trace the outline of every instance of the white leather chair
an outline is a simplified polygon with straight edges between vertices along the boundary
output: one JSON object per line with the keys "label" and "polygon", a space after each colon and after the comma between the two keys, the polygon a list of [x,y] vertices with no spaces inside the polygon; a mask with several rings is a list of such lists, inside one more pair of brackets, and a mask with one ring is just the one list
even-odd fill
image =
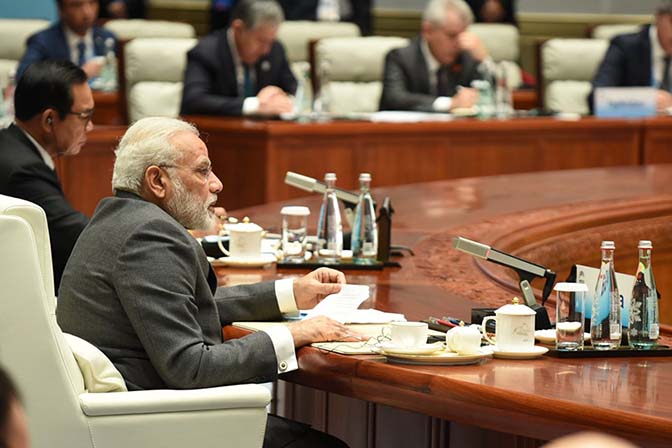
{"label": "white leather chair", "polygon": [[316,44],[315,61],[318,67],[324,67],[324,71],[329,81],[328,94],[330,98],[329,112],[336,114],[346,114],[352,112],[374,112],[378,110],[381,91],[385,57],[390,50],[408,45],[408,38],[373,36],[371,37],[337,38],[328,38],[322,39]]}
{"label": "white leather chair", "polygon": [[606,24],[600,25],[594,27],[590,36],[595,39],[599,39],[610,40],[617,35],[622,34],[634,33],[640,30],[642,25],[634,24]]}
{"label": "white leather chair", "polygon": [[115,19],[105,22],[104,27],[116,34],[119,39],[128,40],[136,38],[194,38],[196,34],[193,26],[189,24],[185,23],[155,20],[135,19]]}
{"label": "white leather chair", "polygon": [[311,41],[329,37],[360,37],[360,31],[356,24],[345,22],[327,22],[305,21],[285,21],[280,25],[277,38],[283,45],[286,51],[287,57],[290,63],[305,61],[309,61],[309,45]]}
{"label": "white leather chair", "polygon": [[495,62],[501,63],[506,71],[508,86],[512,89],[518,88],[522,83],[522,75],[520,66],[518,65],[519,55],[519,31],[517,27],[509,24],[480,24],[472,24],[468,29],[480,38],[487,49],[489,54]]}
{"label": "white leather chair", "polygon": [[563,112],[585,114],[589,113],[587,98],[591,90],[591,82],[606,52],[609,42],[601,39],[550,39],[542,45],[540,53],[540,70],[543,93],[543,104],[546,109],[556,112]]}
{"label": "white leather chair", "polygon": [[197,39],[159,38],[136,38],[124,46],[126,90],[126,94],[129,120],[132,123],[143,117],[156,116],[177,117],[179,114],[187,52],[197,43]]}
{"label": "white leather chair", "polygon": [[26,40],[33,34],[49,26],[49,22],[45,20],[21,19],[0,19],[0,87],[6,87],[10,71],[15,71],[19,61],[22,57],[25,51]]}
{"label": "white leather chair", "polygon": [[[96,386],[86,383],[78,364],[56,321],[55,314],[56,298],[50,293],[53,289],[49,236],[44,211],[32,203],[0,195],[0,285],[0,361],[19,386],[27,414],[32,443],[37,448],[185,447],[194,445],[201,447],[229,446],[234,447],[258,447],[262,445],[266,421],[266,407],[270,400],[269,390],[259,385],[242,385],[193,390],[164,390],[98,393],[90,392]],[[111,364],[103,354],[97,362]]]}

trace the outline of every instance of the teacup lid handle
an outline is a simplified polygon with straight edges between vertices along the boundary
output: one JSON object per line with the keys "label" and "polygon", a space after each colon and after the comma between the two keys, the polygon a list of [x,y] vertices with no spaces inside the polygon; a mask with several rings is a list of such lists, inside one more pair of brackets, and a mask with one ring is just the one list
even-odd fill
{"label": "teacup lid handle", "polygon": [[513,306],[514,305],[518,305],[519,303],[519,299],[518,297],[514,297],[512,301]]}
{"label": "teacup lid handle", "polygon": [[460,327],[464,327],[465,325],[464,321],[460,321],[459,325]]}
{"label": "teacup lid handle", "polygon": [[243,219],[243,223],[247,224],[251,222],[250,221],[249,217],[245,216]]}

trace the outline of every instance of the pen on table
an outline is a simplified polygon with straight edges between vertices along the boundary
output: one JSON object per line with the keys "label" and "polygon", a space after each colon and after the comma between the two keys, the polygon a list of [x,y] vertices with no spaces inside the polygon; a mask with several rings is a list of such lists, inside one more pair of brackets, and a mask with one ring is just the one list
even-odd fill
{"label": "pen on table", "polygon": [[448,327],[453,327],[457,326],[457,324],[441,319],[434,317],[429,317],[428,320],[433,323],[441,325]]}

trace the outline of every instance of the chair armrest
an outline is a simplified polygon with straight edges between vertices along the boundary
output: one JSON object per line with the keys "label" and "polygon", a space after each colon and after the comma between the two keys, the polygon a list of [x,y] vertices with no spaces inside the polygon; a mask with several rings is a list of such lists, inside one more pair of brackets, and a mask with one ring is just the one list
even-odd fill
{"label": "chair armrest", "polygon": [[182,390],[158,390],[100,393],[84,393],[79,395],[80,404],[83,411],[87,416],[100,416],[178,412],[246,408],[262,408],[267,406],[271,399],[269,390],[261,385],[249,384],[200,389]]}

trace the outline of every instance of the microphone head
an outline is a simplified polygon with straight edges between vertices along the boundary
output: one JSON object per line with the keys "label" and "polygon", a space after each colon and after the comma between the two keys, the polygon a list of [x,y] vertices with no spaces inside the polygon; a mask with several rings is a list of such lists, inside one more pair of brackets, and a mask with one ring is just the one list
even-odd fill
{"label": "microphone head", "polygon": [[486,259],[491,248],[489,246],[458,236],[453,239],[453,244],[454,248],[461,251],[481,258]]}

